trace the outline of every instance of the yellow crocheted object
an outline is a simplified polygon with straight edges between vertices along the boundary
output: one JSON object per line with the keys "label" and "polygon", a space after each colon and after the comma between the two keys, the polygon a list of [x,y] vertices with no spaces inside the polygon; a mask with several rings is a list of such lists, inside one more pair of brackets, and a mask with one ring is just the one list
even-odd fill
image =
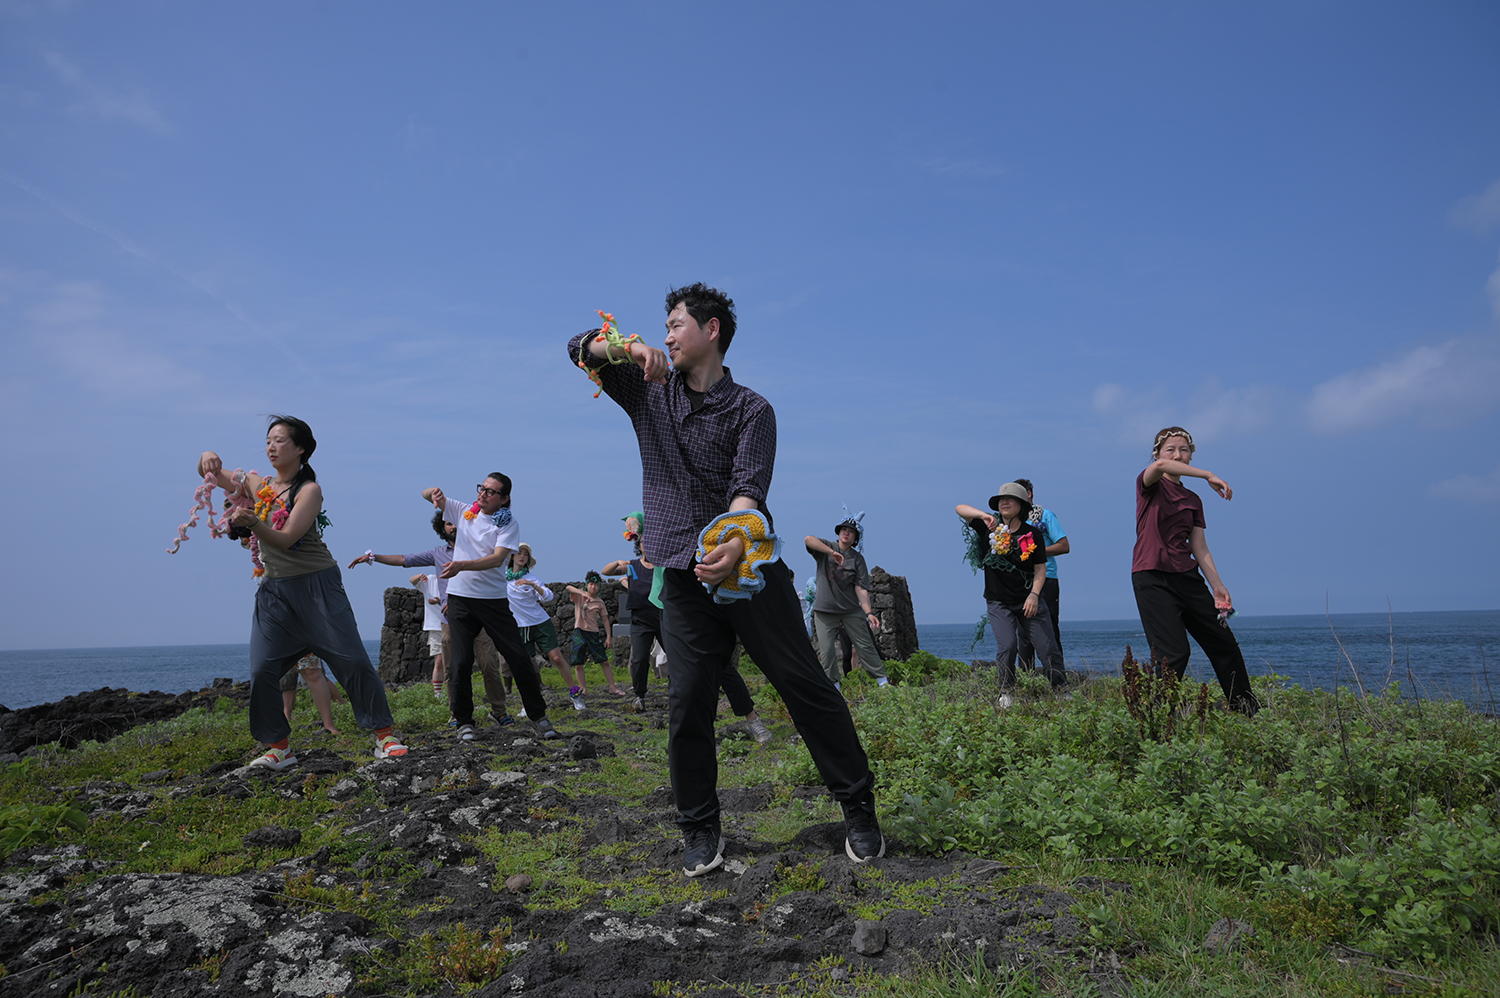
{"label": "yellow crocheted object", "polygon": [[719,546],[735,536],[745,541],[745,552],[730,576],[717,586],[707,586],[716,603],[728,603],[734,600],[751,598],[765,587],[764,569],[781,558],[782,539],[772,532],[769,522],[762,512],[753,509],[723,514],[711,521],[700,534],[697,556],[700,562]]}

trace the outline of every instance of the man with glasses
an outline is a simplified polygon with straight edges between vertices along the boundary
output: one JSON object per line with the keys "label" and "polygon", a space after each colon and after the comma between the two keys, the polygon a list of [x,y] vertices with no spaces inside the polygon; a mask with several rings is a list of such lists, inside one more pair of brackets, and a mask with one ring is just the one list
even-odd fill
{"label": "man with glasses", "polygon": [[[447,580],[448,616],[453,659],[449,666],[451,710],[459,726],[459,737],[467,742],[475,738],[471,678],[474,661],[474,641],[481,630],[490,637],[499,653],[509,663],[526,712],[543,739],[560,737],[546,715],[546,708],[537,671],[524,650],[519,629],[510,609],[504,568],[519,542],[519,526],[509,508],[512,480],[497,471],[476,487],[477,501],[467,508],[435,487],[421,493],[457,528],[453,559],[442,568],[441,577]],[[502,726],[510,722],[508,715],[497,719]]]}

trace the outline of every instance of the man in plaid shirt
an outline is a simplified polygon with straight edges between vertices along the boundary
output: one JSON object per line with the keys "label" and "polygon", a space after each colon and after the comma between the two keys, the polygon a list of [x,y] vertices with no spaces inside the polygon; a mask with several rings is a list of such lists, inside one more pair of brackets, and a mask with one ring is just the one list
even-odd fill
{"label": "man in plaid shirt", "polygon": [[771,521],[765,505],[775,461],[776,427],[774,410],[762,396],[736,383],[722,361],[737,328],[733,302],[721,292],[698,283],[667,294],[666,353],[638,341],[612,347],[597,328],[571,338],[568,349],[574,363],[596,372],[605,392],[624,409],[636,429],[643,465],[644,512],[653,529],[645,537],[645,557],[663,569],[662,641],[670,664],[669,766],[685,844],[684,874],[692,878],[720,866],[723,860],[714,727],[720,668],[737,638],[782,697],[822,777],[845,813],[847,856],[860,864],[885,853],[875,810],[872,775],[845,701],[822,669],[803,630],[799,602],[787,565],[779,561],[764,569],[765,588],[752,598],[716,604],[706,588],[728,579],[744,552],[738,537],[721,544],[700,563],[695,560],[699,534],[716,517],[727,512],[758,509]]}

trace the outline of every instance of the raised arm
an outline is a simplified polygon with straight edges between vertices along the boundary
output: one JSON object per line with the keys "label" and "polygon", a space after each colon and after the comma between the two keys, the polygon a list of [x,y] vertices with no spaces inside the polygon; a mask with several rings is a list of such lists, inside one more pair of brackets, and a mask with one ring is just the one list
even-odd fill
{"label": "raised arm", "polygon": [[369,552],[356,558],[349,563],[348,568],[352,569],[360,564],[371,564],[378,563],[398,567],[407,567],[405,557],[400,555],[385,555]]}
{"label": "raised arm", "polygon": [[809,534],[805,539],[805,546],[807,551],[815,556],[819,554],[832,558],[836,566],[843,567],[844,557],[841,552],[825,543],[819,538]]}
{"label": "raised arm", "polygon": [[1174,475],[1180,477],[1193,477],[1206,480],[1216,493],[1227,500],[1232,499],[1232,490],[1227,483],[1211,472],[1182,462],[1163,458],[1153,461],[1142,474],[1142,484],[1146,487],[1154,486],[1164,475]]}
{"label": "raised arm", "polygon": [[[629,568],[629,562],[626,560],[616,560],[609,563],[601,570],[600,574],[605,577],[627,575]],[[628,582],[621,583],[628,588]]]}
{"label": "raised arm", "polygon": [[960,504],[955,507],[955,512],[966,524],[976,518],[983,520],[991,531],[995,530],[998,523],[997,518],[991,513],[981,510],[976,507],[965,504]]}
{"label": "raised arm", "polygon": [[[221,458],[214,451],[204,451],[200,458],[197,467],[197,476],[200,480],[207,475],[213,475],[217,486],[227,493],[232,492],[236,486],[230,474],[225,472]],[[247,487],[252,494],[259,489],[263,476],[252,473],[247,476]]]}

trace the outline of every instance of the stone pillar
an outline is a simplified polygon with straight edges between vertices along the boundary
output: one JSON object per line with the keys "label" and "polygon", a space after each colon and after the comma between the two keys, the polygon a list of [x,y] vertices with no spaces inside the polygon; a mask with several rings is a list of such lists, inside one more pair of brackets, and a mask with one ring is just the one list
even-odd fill
{"label": "stone pillar", "polygon": [[[388,684],[399,684],[430,679],[433,665],[422,630],[423,606],[421,592],[413,587],[390,587],[384,594],[385,618],[382,630],[378,669],[383,681]],[[566,660],[571,660],[571,642],[574,625],[574,606],[566,591],[567,584],[586,590],[586,582],[546,582],[554,597],[540,605],[550,613],[558,634],[559,646]],[[600,597],[605,603],[611,620],[614,639],[612,649],[614,662],[618,668],[628,670],[630,647],[628,628],[620,628],[618,622],[620,601],[626,590],[616,582],[607,581],[601,586]]]}
{"label": "stone pillar", "polygon": [[870,570],[870,591],[871,607],[880,621],[880,629],[876,636],[876,645],[883,659],[903,661],[920,648],[911,597],[905,577],[891,575],[878,565]]}
{"label": "stone pillar", "polygon": [[424,613],[422,592],[414,587],[387,587],[384,596],[385,617],[383,624],[377,669],[383,682],[388,685],[397,685],[431,678],[433,663],[422,628]]}

